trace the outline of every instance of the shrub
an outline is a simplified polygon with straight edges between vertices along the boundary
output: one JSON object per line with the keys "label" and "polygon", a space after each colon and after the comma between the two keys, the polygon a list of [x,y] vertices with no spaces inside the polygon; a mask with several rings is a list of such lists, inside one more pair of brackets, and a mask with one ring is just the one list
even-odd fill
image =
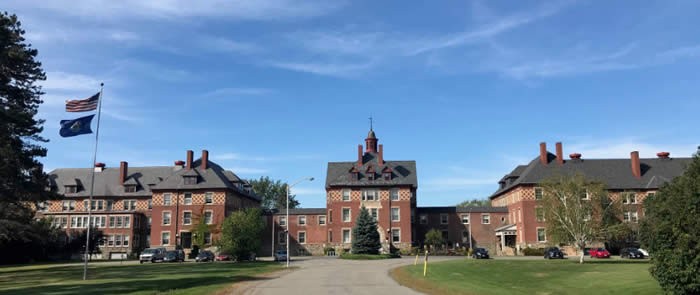
{"label": "shrub", "polygon": [[545,249],[543,248],[528,248],[530,247],[523,249],[523,252],[524,256],[543,256],[545,251]]}

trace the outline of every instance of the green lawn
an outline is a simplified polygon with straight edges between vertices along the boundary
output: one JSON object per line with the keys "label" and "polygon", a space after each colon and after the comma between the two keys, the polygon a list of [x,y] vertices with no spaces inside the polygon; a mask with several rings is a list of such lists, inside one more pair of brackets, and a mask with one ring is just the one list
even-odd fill
{"label": "green lawn", "polygon": [[83,268],[82,264],[59,265],[55,264],[4,267],[0,267],[0,294],[155,294],[159,293],[178,294],[211,294],[226,289],[236,282],[260,279],[259,275],[264,273],[282,269],[280,264],[268,262],[242,263],[189,263],[166,263],[135,265],[104,264],[96,263],[89,266],[89,281],[82,281]]}
{"label": "green lawn", "polygon": [[429,263],[427,277],[423,278],[423,265],[412,265],[392,270],[392,276],[401,284],[429,294],[597,294],[658,294],[663,293],[658,284],[650,275],[648,262],[614,261],[609,260],[589,261],[581,265],[571,260],[477,260],[466,259],[444,262]]}

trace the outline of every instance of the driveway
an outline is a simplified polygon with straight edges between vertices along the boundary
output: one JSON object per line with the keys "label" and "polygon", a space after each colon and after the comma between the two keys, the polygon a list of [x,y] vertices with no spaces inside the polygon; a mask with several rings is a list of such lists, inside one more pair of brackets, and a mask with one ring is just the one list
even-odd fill
{"label": "driveway", "polygon": [[[400,266],[414,263],[415,256],[410,258],[362,261],[356,260],[348,260],[326,257],[317,257],[293,262],[292,265],[298,267],[298,269],[287,272],[278,277],[267,280],[256,281],[242,286],[236,294],[254,295],[299,294],[312,295],[331,294],[335,295],[342,294],[381,294],[385,295],[402,294],[421,294],[399,284],[389,277],[389,270]],[[464,257],[431,257],[429,261],[440,261],[452,259],[464,259]],[[423,262],[420,257],[419,263]]]}

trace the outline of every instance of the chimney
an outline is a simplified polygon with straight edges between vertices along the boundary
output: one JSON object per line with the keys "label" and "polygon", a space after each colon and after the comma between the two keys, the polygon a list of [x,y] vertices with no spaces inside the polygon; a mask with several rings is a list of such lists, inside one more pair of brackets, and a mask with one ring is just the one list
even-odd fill
{"label": "chimney", "polygon": [[580,160],[581,158],[581,154],[579,153],[573,153],[569,155],[572,160]]}
{"label": "chimney", "polygon": [[564,164],[563,151],[562,143],[561,142],[557,142],[556,145],[556,152],[557,162],[559,165],[563,165]]}
{"label": "chimney", "polygon": [[363,162],[363,147],[362,145],[358,145],[358,156],[357,165],[358,167],[362,166]]}
{"label": "chimney", "polygon": [[383,155],[383,144],[379,144],[378,147],[378,164],[380,167],[384,164]]}
{"label": "chimney", "polygon": [[120,164],[120,174],[119,172],[120,180],[120,185],[123,185],[127,177],[128,163],[125,161],[121,161]]}
{"label": "chimney", "polygon": [[206,150],[202,150],[201,162],[201,166],[200,167],[202,170],[206,170],[208,166],[208,151]]}
{"label": "chimney", "polygon": [[540,145],[540,160],[541,164],[546,165],[547,165],[548,161],[546,144],[545,142],[541,142]]}
{"label": "chimney", "polygon": [[641,178],[641,170],[639,157],[639,153],[638,151],[634,151],[630,153],[631,157],[631,166],[633,177],[634,175],[637,179]]}
{"label": "chimney", "polygon": [[105,164],[105,163],[104,163],[99,162],[95,163],[94,167],[94,171],[97,172],[102,172],[104,169],[106,165]]}
{"label": "chimney", "polygon": [[193,156],[193,152],[192,150],[188,150],[187,152],[186,167],[188,170],[192,168]]}
{"label": "chimney", "polygon": [[668,159],[670,155],[670,153],[668,152],[659,152],[658,154],[657,152],[657,157],[661,159]]}
{"label": "chimney", "polygon": [[174,163],[174,171],[178,171],[184,168],[185,162],[181,160],[176,160]]}

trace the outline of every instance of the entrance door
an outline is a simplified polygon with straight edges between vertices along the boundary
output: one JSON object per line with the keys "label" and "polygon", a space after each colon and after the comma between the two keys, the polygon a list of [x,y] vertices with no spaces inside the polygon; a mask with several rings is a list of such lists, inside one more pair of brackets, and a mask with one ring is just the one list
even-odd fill
{"label": "entrance door", "polygon": [[190,249],[192,246],[192,233],[190,232],[182,232],[181,235],[181,243],[182,247],[186,249]]}

